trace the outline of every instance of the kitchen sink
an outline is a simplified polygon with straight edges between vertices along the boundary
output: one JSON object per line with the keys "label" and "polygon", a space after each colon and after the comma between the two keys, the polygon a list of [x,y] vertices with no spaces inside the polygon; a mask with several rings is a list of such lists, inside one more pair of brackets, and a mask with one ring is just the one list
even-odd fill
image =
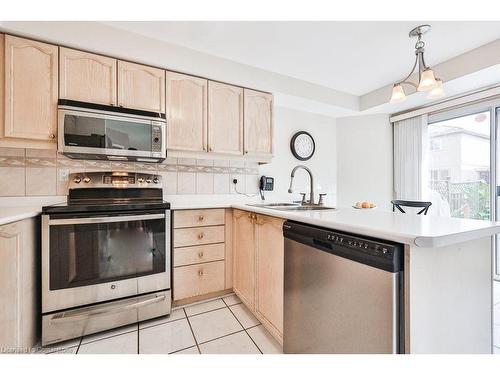
{"label": "kitchen sink", "polygon": [[295,211],[305,211],[324,210],[334,210],[337,208],[325,206],[318,206],[314,205],[316,206],[306,206],[286,207],[275,207],[274,209],[280,210]]}
{"label": "kitchen sink", "polygon": [[295,203],[265,203],[261,204],[248,204],[249,206],[260,207],[268,208],[275,207],[296,207],[300,206],[299,204]]}
{"label": "kitchen sink", "polygon": [[305,211],[326,210],[335,210],[335,208],[326,206],[318,205],[303,205],[295,203],[264,203],[262,204],[247,204],[250,206],[266,208],[285,211]]}

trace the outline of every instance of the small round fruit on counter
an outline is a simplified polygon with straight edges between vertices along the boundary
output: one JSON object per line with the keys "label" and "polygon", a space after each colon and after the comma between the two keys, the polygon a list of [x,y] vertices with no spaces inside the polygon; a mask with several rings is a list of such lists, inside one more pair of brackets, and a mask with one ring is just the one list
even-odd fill
{"label": "small round fruit on counter", "polygon": [[375,204],[369,201],[358,201],[360,202],[356,202],[356,203],[353,207],[357,209],[368,209],[377,207],[375,205]]}

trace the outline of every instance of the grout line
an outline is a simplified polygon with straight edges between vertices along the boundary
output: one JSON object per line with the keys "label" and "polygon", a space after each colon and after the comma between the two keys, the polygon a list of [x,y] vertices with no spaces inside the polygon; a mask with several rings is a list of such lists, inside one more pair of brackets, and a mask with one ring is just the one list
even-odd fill
{"label": "grout line", "polygon": [[199,348],[198,350],[197,345],[192,345],[192,346],[182,349],[180,349],[170,353],[167,354],[171,355],[169,354],[175,354],[185,350],[190,349],[196,347],[199,353]]}
{"label": "grout line", "polygon": [[187,312],[186,314],[185,308],[183,308],[184,312],[186,315],[186,319],[190,328],[192,334],[197,348],[199,353],[201,354],[201,350],[200,350],[198,342],[193,330],[190,322],[188,317],[187,316]]}
{"label": "grout line", "polygon": [[220,337],[213,338],[206,341],[200,343],[200,345],[201,345],[223,338],[239,333],[244,332],[244,329],[236,331],[220,336]]}
{"label": "grout line", "polygon": [[140,336],[139,327],[139,322],[135,323],[137,324],[137,354],[140,354],[140,339],[139,334]]}
{"label": "grout line", "polygon": [[225,301],[223,299],[223,301],[226,305],[229,310],[233,315],[238,322],[243,328],[244,331],[253,343],[257,348],[261,354],[263,354],[262,350],[259,347],[255,342],[253,339],[246,330],[242,323],[240,322],[234,313],[229,307]]}
{"label": "grout line", "polygon": [[214,308],[216,309],[209,310],[199,313],[198,313],[188,316],[186,312],[186,315],[188,317],[193,317],[197,316],[211,312],[224,309],[227,308],[228,308],[227,305],[223,307]]}
{"label": "grout line", "polygon": [[259,326],[263,324],[259,322],[258,324],[251,326],[247,328],[244,329],[247,330],[248,330]]}
{"label": "grout line", "polygon": [[138,330],[143,330],[154,327],[161,325],[166,324],[180,320],[185,319],[186,319],[186,316],[183,317],[171,320],[165,321],[167,322],[159,322],[155,324],[148,325],[147,327],[140,328],[140,324]]}

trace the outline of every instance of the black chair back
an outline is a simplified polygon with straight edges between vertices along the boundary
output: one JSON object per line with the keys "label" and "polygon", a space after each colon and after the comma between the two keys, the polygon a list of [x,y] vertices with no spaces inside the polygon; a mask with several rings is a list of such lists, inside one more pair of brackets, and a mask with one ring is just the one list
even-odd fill
{"label": "black chair back", "polygon": [[417,212],[418,215],[422,214],[426,215],[430,206],[432,205],[432,202],[426,201],[417,201],[397,200],[392,200],[391,202],[393,206],[393,211],[394,213],[396,207],[401,213],[406,213],[403,209],[402,207],[409,207],[422,208],[421,210]]}

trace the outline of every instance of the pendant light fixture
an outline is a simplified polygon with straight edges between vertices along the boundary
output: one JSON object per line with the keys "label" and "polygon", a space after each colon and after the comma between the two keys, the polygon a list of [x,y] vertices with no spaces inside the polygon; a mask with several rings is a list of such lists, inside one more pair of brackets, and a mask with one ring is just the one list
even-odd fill
{"label": "pendant light fixture", "polygon": [[[406,95],[404,91],[403,85],[408,85],[413,87],[417,91],[430,91],[426,99],[436,99],[444,97],[445,93],[443,87],[443,83],[441,79],[435,77],[433,70],[425,64],[424,55],[424,48],[425,44],[422,40],[422,35],[429,31],[431,27],[430,25],[421,25],[416,27],[409,32],[409,38],[417,37],[417,41],[415,45],[415,62],[409,74],[402,80],[395,83],[393,87],[390,102],[392,104],[398,103],[406,100]],[[418,83],[414,83],[408,80],[415,71],[418,66]]]}

